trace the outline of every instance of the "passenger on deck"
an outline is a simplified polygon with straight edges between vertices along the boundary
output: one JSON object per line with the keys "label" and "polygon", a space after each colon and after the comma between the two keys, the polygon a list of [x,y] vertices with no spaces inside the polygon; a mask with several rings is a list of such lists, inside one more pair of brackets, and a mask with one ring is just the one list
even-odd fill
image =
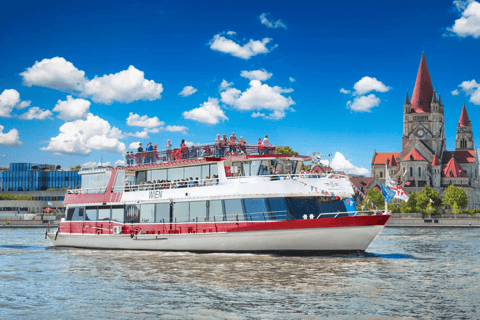
{"label": "passenger on deck", "polygon": [[143,155],[144,150],[142,146],[142,143],[139,143],[139,146],[137,150],[137,154],[136,156],[138,164],[142,164],[143,162],[144,153]]}
{"label": "passenger on deck", "polygon": [[125,192],[129,192],[130,191],[130,187],[127,181],[125,184]]}
{"label": "passenger on deck", "polygon": [[268,139],[268,135],[266,135],[263,141],[264,153],[265,154],[270,154],[272,153],[270,149],[271,149],[272,145],[270,143]]}
{"label": "passenger on deck", "polygon": [[147,144],[146,153],[145,163],[152,163],[153,149],[152,141]]}
{"label": "passenger on deck", "polygon": [[246,147],[247,143],[243,137],[241,137],[238,144],[239,144],[239,148],[243,154],[246,154]]}
{"label": "passenger on deck", "polygon": [[292,178],[290,170],[287,170],[285,178],[285,180],[287,180]]}
{"label": "passenger on deck", "polygon": [[258,153],[258,154],[262,155],[260,154],[263,154],[263,144],[261,138],[259,138],[257,143]]}
{"label": "passenger on deck", "polygon": [[210,176],[206,176],[203,182],[204,187],[205,186],[209,186],[210,185],[211,181],[209,177]]}
{"label": "passenger on deck", "polygon": [[222,138],[221,150],[222,156],[225,156],[226,152],[227,145],[229,144],[229,141],[225,133]]}
{"label": "passenger on deck", "polygon": [[188,148],[185,143],[185,141],[186,140],[182,139],[181,146],[180,146],[182,154],[182,159],[187,159],[188,157]]}
{"label": "passenger on deck", "polygon": [[220,136],[220,134],[217,134],[215,141],[215,157],[220,157],[221,149],[222,140]]}
{"label": "passenger on deck", "polygon": [[234,131],[231,136],[229,138],[230,151],[232,154],[233,156],[236,152],[236,144],[238,141],[237,136],[236,138]]}
{"label": "passenger on deck", "polygon": [[168,139],[165,147],[166,151],[166,155],[167,161],[171,161],[172,155],[172,145],[170,139]]}

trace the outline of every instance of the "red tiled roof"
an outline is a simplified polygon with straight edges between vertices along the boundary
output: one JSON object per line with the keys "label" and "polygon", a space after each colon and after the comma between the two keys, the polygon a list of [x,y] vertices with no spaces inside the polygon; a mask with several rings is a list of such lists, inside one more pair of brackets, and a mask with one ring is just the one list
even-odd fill
{"label": "red tiled roof", "polygon": [[[349,179],[357,188],[369,186],[368,185],[376,178],[372,177],[365,177],[361,178],[357,177],[351,177],[350,175]],[[360,179],[362,179],[362,182],[360,182]]]}
{"label": "red tiled roof", "polygon": [[392,154],[390,158],[388,159],[390,159],[389,166],[396,166],[398,165],[396,159],[396,157]]}
{"label": "red tiled roof", "polygon": [[374,164],[385,164],[387,161],[387,159],[391,159],[392,156],[396,157],[395,158],[399,156],[401,152],[386,152],[382,153],[376,153],[375,156],[373,163]]}
{"label": "red tiled roof", "polygon": [[472,163],[474,160],[475,151],[473,150],[465,150],[463,151],[445,151],[443,155],[443,162],[446,163],[454,156],[459,163]]}
{"label": "red tiled roof", "polygon": [[411,101],[412,109],[414,109],[416,113],[421,113],[430,112],[430,105],[434,92],[433,87],[429,73],[428,67],[426,61],[425,55],[422,53],[420,65],[418,71],[414,89]]}
{"label": "red tiled roof", "polygon": [[455,157],[452,157],[447,164],[444,169],[443,172],[444,177],[465,177],[466,175],[456,160]]}
{"label": "red tiled roof", "polygon": [[433,160],[432,159],[432,164],[431,164],[432,166],[439,165],[440,165],[440,162],[436,154],[435,153]]}
{"label": "red tiled roof", "polygon": [[[426,159],[415,149],[411,150],[402,160],[411,160],[422,161],[420,160],[426,161]],[[411,155],[412,157],[414,159],[411,159]]]}
{"label": "red tiled roof", "polygon": [[459,122],[457,123],[461,126],[467,126],[471,125],[471,123],[468,116],[465,105],[463,105],[463,106]]}

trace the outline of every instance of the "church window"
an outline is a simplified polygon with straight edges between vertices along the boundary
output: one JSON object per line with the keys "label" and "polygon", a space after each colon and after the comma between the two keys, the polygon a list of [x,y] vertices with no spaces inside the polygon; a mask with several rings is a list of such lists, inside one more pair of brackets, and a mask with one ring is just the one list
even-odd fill
{"label": "church window", "polygon": [[412,178],[413,174],[413,167],[410,167],[410,175]]}
{"label": "church window", "polygon": [[421,169],[419,166],[418,171],[418,175],[421,176]]}
{"label": "church window", "polygon": [[383,176],[383,172],[380,172],[380,178],[384,177]]}

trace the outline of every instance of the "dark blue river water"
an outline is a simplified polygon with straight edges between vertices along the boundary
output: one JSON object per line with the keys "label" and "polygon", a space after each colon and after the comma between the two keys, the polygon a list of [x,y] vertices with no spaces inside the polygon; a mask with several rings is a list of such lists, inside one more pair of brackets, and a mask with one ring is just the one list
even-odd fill
{"label": "dark blue river water", "polygon": [[51,248],[39,229],[0,229],[0,319],[213,319],[312,319],[325,318],[384,319],[426,318],[465,319],[480,318],[480,229],[385,228],[369,248],[366,256],[292,257],[265,255],[168,253],[155,252],[109,251]]}

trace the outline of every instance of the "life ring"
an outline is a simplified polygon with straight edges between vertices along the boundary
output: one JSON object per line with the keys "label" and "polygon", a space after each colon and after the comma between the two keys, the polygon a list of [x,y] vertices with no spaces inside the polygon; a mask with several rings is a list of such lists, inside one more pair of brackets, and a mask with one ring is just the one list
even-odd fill
{"label": "life ring", "polygon": [[299,177],[303,179],[306,178],[306,172],[302,170],[300,173],[300,176]]}

